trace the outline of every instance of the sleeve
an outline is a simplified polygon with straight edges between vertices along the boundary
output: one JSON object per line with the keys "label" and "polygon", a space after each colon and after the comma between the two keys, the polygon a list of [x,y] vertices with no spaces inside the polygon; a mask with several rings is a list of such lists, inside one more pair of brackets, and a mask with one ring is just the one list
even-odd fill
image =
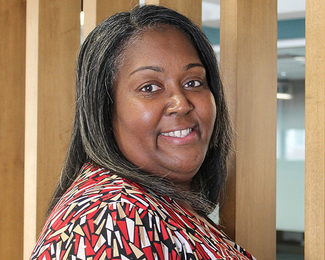
{"label": "sleeve", "polygon": [[59,225],[57,220],[45,231],[35,247],[31,260],[69,259],[84,260],[91,259],[96,260],[111,259],[115,260],[119,259],[123,260],[132,259],[164,259],[177,260],[181,259],[173,236],[166,223],[147,210],[138,207],[127,202],[117,202],[106,204],[102,203],[96,210],[86,212],[78,216],[71,216],[68,222],[62,220]]}

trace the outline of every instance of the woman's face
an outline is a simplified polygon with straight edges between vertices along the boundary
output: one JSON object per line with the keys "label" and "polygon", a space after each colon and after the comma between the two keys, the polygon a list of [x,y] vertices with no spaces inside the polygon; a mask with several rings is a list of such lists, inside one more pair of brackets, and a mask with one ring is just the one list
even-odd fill
{"label": "woman's face", "polygon": [[206,72],[196,50],[184,33],[172,27],[166,26],[155,29],[149,29],[127,47],[123,55],[122,61],[115,85],[115,94],[113,124],[114,133],[119,148],[123,154],[130,162],[146,171],[159,176],[163,176],[171,180],[182,189],[188,190],[191,179],[198,171],[206,155],[213,129],[216,116],[215,100],[209,88],[206,77]]}

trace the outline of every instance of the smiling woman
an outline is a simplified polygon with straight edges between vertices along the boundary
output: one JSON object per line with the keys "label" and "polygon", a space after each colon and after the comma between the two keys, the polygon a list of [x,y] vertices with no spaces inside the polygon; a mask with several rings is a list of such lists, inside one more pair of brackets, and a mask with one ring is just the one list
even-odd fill
{"label": "smiling woman", "polygon": [[173,27],[167,25],[147,30],[126,48],[123,54],[124,61],[120,67],[115,85],[113,125],[115,137],[119,148],[128,161],[150,173],[167,178],[184,189],[189,190],[191,181],[201,166],[207,152],[214,126],[216,115],[216,108],[215,101],[207,82],[205,70],[195,48],[184,33]]}
{"label": "smiling woman", "polygon": [[254,259],[250,254],[229,240],[226,236],[207,216],[216,206],[225,182],[227,157],[230,149],[231,135],[227,110],[214,53],[204,34],[189,19],[170,9],[154,6],[144,6],[127,13],[116,14],[97,26],[84,42],[78,58],[76,115],[73,132],[61,179],[53,198],[50,214],[32,255],[31,259],[141,259]]}

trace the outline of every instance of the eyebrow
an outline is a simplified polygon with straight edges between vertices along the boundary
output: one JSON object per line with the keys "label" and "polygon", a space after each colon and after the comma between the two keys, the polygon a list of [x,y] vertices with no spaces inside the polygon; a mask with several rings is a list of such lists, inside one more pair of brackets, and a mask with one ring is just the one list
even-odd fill
{"label": "eyebrow", "polygon": [[[164,69],[160,67],[156,66],[142,66],[144,67],[140,67],[135,70],[134,71],[130,73],[130,76],[139,71],[148,70],[152,70],[156,72],[164,72]],[[186,71],[194,67],[200,67],[204,68],[204,66],[200,63],[191,63],[185,66],[185,71]]]}
{"label": "eyebrow", "polygon": [[165,71],[160,67],[156,66],[142,66],[144,67],[140,67],[135,70],[134,71],[130,73],[130,76],[139,71],[148,70],[152,70],[157,72],[161,72]]}
{"label": "eyebrow", "polygon": [[200,67],[204,68],[204,66],[200,63],[191,63],[185,66],[185,70],[188,70],[194,67]]}

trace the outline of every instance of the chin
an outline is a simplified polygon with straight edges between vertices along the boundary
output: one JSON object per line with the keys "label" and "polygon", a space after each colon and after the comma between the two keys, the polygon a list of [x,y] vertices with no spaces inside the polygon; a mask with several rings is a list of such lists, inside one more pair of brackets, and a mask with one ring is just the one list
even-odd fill
{"label": "chin", "polygon": [[192,179],[196,174],[198,172],[199,168],[195,167],[195,169],[184,169],[176,171],[174,171],[168,175],[166,175],[166,177],[175,183],[190,183]]}

